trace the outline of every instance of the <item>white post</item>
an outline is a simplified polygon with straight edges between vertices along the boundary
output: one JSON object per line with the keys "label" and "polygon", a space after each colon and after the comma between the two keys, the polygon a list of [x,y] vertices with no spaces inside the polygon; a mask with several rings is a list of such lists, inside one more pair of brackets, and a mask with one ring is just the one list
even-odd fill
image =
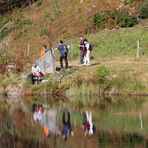
{"label": "white post", "polygon": [[27,56],[29,56],[30,50],[30,43],[28,43],[28,45]]}
{"label": "white post", "polygon": [[140,44],[138,39],[137,42],[137,49],[136,58],[139,59],[140,53],[139,55],[140,51]]}
{"label": "white post", "polygon": [[140,128],[142,132],[143,129],[143,122],[141,112],[139,115],[140,123]]}

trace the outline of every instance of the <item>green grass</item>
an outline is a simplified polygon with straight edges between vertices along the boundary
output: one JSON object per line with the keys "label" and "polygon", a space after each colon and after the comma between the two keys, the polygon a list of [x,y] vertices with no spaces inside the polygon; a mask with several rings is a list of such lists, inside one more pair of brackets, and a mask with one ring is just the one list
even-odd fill
{"label": "green grass", "polygon": [[[140,42],[140,47],[141,53],[143,53],[146,55],[148,55],[148,49],[147,51],[148,45],[148,41],[147,43],[148,37],[148,28],[144,27],[137,27],[139,26],[136,27],[124,29],[114,30],[104,30],[98,33],[94,34],[86,35],[85,38],[88,38],[88,41],[95,46],[91,54],[92,57],[96,60],[100,59],[98,58],[121,56],[125,56],[134,57],[136,56],[136,52],[137,46],[136,41],[139,40]],[[74,59],[78,58],[79,54],[79,46],[78,48],[79,42],[79,38],[75,38],[77,39],[71,39],[66,41],[66,43],[70,45],[71,47],[69,50],[69,57],[70,59]]]}
{"label": "green grass", "polygon": [[[1,39],[9,34],[12,30],[12,28],[6,26],[5,28],[4,28],[3,27],[7,24],[10,20],[10,17],[8,16],[4,16],[0,15],[0,28],[1,32],[0,33],[0,39]],[[2,29],[2,28],[4,29],[3,30],[1,30]]]}

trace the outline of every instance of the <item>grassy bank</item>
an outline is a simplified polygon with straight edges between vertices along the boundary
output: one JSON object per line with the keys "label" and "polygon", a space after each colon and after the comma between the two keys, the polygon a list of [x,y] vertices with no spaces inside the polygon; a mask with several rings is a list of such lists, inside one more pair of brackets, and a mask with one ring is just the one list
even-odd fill
{"label": "grassy bank", "polygon": [[[125,95],[134,94],[147,94],[148,90],[148,85],[147,87],[148,79],[148,68],[147,64],[148,62],[147,58],[148,54],[147,50],[148,46],[148,33],[147,35],[148,30],[147,27],[141,26],[136,26],[136,27],[124,29],[112,30],[104,30],[98,33],[88,35],[84,36],[94,45],[93,51],[91,53],[91,66],[79,66],[79,47],[78,49],[79,42],[79,38],[74,38],[69,40],[65,40],[66,43],[70,45],[69,54],[69,62],[70,68],[67,70],[62,70],[58,71],[54,78],[52,75],[46,75],[45,78],[48,82],[33,86],[27,82],[23,83],[24,85],[22,89],[27,94],[40,94],[65,95],[65,91],[68,96],[74,95],[76,91],[79,94],[86,95],[119,94]],[[0,77],[1,85],[1,92],[5,92],[10,84],[15,87],[18,87],[22,81],[21,72],[15,71],[8,72],[6,76],[5,74]],[[138,39],[140,42],[140,58],[136,60],[136,55],[137,47],[136,42]],[[28,65],[26,69],[21,71],[29,73],[32,65]],[[59,52],[55,50],[55,54],[57,61],[59,56]],[[59,67],[59,62],[57,62],[57,67]],[[7,60],[6,57],[2,59]],[[34,60],[34,58],[31,59]]]}

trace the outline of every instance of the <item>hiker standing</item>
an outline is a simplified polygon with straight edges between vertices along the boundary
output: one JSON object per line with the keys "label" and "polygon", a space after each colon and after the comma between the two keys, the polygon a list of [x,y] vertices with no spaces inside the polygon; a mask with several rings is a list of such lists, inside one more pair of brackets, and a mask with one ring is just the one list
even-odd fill
{"label": "hiker standing", "polygon": [[46,45],[43,45],[43,46],[40,51],[40,57],[44,56],[47,51],[47,49]]}
{"label": "hiker standing", "polygon": [[84,45],[86,49],[86,53],[84,57],[84,64],[82,65],[90,65],[90,44],[89,44],[87,39],[84,39]]}
{"label": "hiker standing", "polygon": [[67,119],[66,121],[65,112],[63,112],[62,122],[63,124],[62,135],[64,140],[67,140],[68,137],[72,135],[73,135],[73,134],[70,122],[70,112],[67,112]]}
{"label": "hiker standing", "polygon": [[64,44],[62,40],[59,42],[59,47],[58,47],[60,54],[60,65],[62,69],[63,67],[63,58],[65,62],[65,68],[68,68],[68,48],[66,44]]}
{"label": "hiker standing", "polygon": [[84,41],[82,35],[80,38],[80,42],[79,46],[80,50],[80,64],[83,64],[84,60],[84,47],[85,49],[84,45]]}

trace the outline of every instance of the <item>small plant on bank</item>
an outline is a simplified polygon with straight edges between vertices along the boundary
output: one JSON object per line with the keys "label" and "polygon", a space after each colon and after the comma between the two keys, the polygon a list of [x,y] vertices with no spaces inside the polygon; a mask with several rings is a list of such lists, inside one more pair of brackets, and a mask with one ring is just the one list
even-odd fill
{"label": "small plant on bank", "polygon": [[98,68],[96,72],[97,76],[101,78],[104,78],[110,75],[110,71],[107,67],[103,66],[102,66]]}
{"label": "small plant on bank", "polygon": [[121,12],[119,11],[115,11],[114,16],[115,14],[115,18],[117,22],[117,24],[121,27],[132,27],[138,23],[136,17],[134,16],[130,16],[128,12],[128,11]]}
{"label": "small plant on bank", "polygon": [[94,74],[93,80],[94,84],[97,84],[97,91],[100,93],[98,94],[103,94],[107,91],[110,90],[111,84],[111,82],[109,78],[110,76],[110,71],[107,67],[103,66],[99,67],[96,71],[95,76]]}
{"label": "small plant on bank", "polygon": [[140,18],[144,19],[148,18],[148,2],[146,3],[144,3],[141,7],[139,13]]}
{"label": "small plant on bank", "polygon": [[93,17],[93,21],[95,25],[102,29],[105,27],[105,15],[101,13],[96,13]]}

